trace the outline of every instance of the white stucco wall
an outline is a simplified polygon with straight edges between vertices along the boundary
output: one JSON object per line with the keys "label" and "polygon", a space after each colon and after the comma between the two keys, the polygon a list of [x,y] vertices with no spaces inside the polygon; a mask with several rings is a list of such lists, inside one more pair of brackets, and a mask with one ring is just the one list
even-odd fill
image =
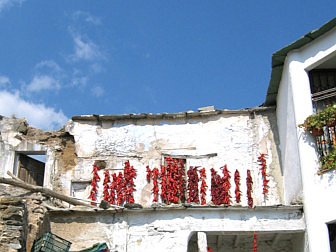
{"label": "white stucco wall", "polygon": [[[208,189],[207,194],[207,202],[210,202],[211,168],[215,168],[222,175],[220,167],[227,164],[231,174],[231,195],[234,196],[234,170],[239,169],[241,177],[242,205],[247,206],[246,193],[246,170],[251,169],[254,183],[254,191],[253,195],[255,205],[271,205],[282,204],[282,179],[273,131],[276,130],[275,114],[271,111],[261,113],[257,112],[252,114],[245,112],[207,117],[201,117],[193,119],[157,120],[118,121],[114,122],[104,120],[100,126],[93,122],[75,121],[68,124],[67,129],[75,138],[78,163],[73,174],[72,180],[90,180],[92,175],[92,166],[95,160],[106,160],[109,172],[119,172],[126,160],[130,160],[130,162],[137,170],[135,201],[149,207],[153,201],[150,192],[152,185],[146,182],[146,166],[149,165],[151,169],[155,167],[159,168],[162,163],[162,155],[187,155],[187,166],[201,166],[206,168]],[[262,196],[262,180],[257,160],[259,153],[268,154],[269,193],[267,199]],[[206,155],[215,153],[217,156],[207,157]],[[100,193],[102,193],[103,184],[100,184]],[[100,175],[103,181],[103,171],[100,171]]]}
{"label": "white stucco wall", "polygon": [[[50,227],[52,232],[72,242],[71,250],[78,250],[87,248],[96,243],[103,242],[107,242],[111,251],[164,251],[187,252],[188,242],[194,232],[216,232],[221,235],[230,234],[242,234],[242,231],[252,234],[255,231],[259,232],[260,244],[262,243],[262,232],[269,233],[271,232],[273,237],[277,234],[294,234],[298,232],[304,232],[305,228],[304,218],[301,210],[293,208],[236,209],[217,209],[213,208],[193,209],[185,209],[155,210],[151,209],[126,211],[118,213],[115,213],[108,210],[94,213],[77,211],[71,212],[67,211],[53,212],[50,213]],[[289,235],[287,239],[288,244],[280,250],[272,248],[272,244],[268,244],[262,251],[303,251],[302,244],[291,244],[296,241]],[[225,245],[230,248],[228,251],[242,251],[240,250],[234,250],[235,246],[231,243]],[[244,241],[242,240],[236,245],[244,246]],[[249,243],[248,248],[252,248],[252,239]],[[258,249],[262,249],[261,245]],[[244,251],[248,251],[245,247]]]}
{"label": "white stucco wall", "polygon": [[281,155],[284,174],[285,202],[287,202],[294,199],[299,193],[299,173],[301,169],[304,201],[304,208],[306,216],[310,251],[330,251],[327,228],[326,223],[336,220],[336,200],[334,196],[336,193],[336,182],[334,178],[334,171],[321,176],[317,175],[318,165],[318,158],[316,153],[313,139],[301,129],[297,127],[308,115],[312,114],[312,106],[309,80],[307,72],[331,57],[335,56],[336,48],[336,32],[335,29],[315,40],[299,50],[290,52],[286,59],[277,99],[277,119],[279,131]]}

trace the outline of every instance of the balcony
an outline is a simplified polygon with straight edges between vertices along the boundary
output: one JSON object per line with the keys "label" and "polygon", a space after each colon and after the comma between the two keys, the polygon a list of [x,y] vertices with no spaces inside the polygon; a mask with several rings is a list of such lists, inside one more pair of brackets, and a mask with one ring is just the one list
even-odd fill
{"label": "balcony", "polygon": [[321,111],[315,114],[309,116],[305,119],[304,123],[298,126],[305,128],[303,129],[310,134],[314,137],[319,157],[320,165],[319,169],[318,174],[322,174],[331,170],[336,170],[336,104],[325,108]]}

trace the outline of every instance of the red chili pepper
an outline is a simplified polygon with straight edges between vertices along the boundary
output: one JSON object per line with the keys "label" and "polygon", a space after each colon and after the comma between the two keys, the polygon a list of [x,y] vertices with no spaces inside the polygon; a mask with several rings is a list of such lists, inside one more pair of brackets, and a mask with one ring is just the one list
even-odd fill
{"label": "red chili pepper", "polygon": [[268,184],[269,180],[267,180],[267,176],[268,176],[266,171],[267,167],[267,163],[266,158],[267,154],[260,154],[258,158],[258,162],[260,167],[261,175],[262,173],[263,185],[263,191],[264,197],[267,197],[268,192],[269,192],[268,188],[269,188]]}
{"label": "red chili pepper", "polygon": [[238,170],[236,169],[235,173],[234,174],[235,190],[235,197],[236,203],[240,203],[241,202],[241,198],[240,183],[240,175]]}
{"label": "red chili pepper", "polygon": [[253,239],[253,252],[257,252],[257,234],[254,230]]}
{"label": "red chili pepper", "polygon": [[248,205],[251,209],[253,206],[252,189],[252,185],[253,183],[250,170],[248,168],[247,173],[246,183],[247,187],[247,193]]}
{"label": "red chili pepper", "polygon": [[109,201],[110,197],[109,189],[110,187],[109,183],[110,181],[110,175],[108,170],[105,170],[104,172],[103,191],[103,198],[105,201]]}
{"label": "red chili pepper", "polygon": [[188,171],[187,170],[188,182],[188,195],[187,202],[189,203],[193,202],[194,203],[199,203],[199,198],[198,183],[199,179],[197,171],[197,167],[190,167]]}
{"label": "red chili pepper", "polygon": [[110,204],[116,204],[116,196],[117,182],[118,180],[117,175],[118,174],[114,173],[112,175],[112,181],[110,187],[110,196],[109,200]]}
{"label": "red chili pepper", "polygon": [[227,168],[227,165],[224,165],[223,170],[223,202],[224,204],[229,206],[231,203],[231,199],[230,190],[231,186],[230,179],[231,178],[230,173]]}
{"label": "red chili pepper", "polygon": [[117,177],[116,186],[116,196],[117,194],[116,203],[118,205],[122,205],[124,203],[125,197],[125,187],[124,185],[125,183],[123,175],[120,171]]}
{"label": "red chili pepper", "polygon": [[[92,201],[96,201],[97,200],[98,186],[98,181],[100,181],[100,178],[98,174],[99,167],[95,164],[93,166],[93,171],[92,169],[93,176],[91,182],[91,187],[90,194],[88,198],[92,200]],[[91,205],[97,205],[93,202],[91,202]]]}
{"label": "red chili pepper", "polygon": [[201,205],[205,205],[206,203],[206,192],[207,188],[206,179],[206,172],[205,168],[203,168],[198,172],[200,173],[201,185],[200,191],[201,197]]}
{"label": "red chili pepper", "polygon": [[221,193],[223,188],[222,187],[222,179],[212,167],[211,169],[211,191],[211,200],[215,205],[219,205],[223,204],[223,194]]}
{"label": "red chili pepper", "polygon": [[124,194],[125,198],[123,199],[127,202],[125,203],[134,203],[134,201],[133,192],[136,191],[135,187],[134,180],[136,176],[136,171],[133,166],[131,166],[129,161],[126,161],[124,164]]}

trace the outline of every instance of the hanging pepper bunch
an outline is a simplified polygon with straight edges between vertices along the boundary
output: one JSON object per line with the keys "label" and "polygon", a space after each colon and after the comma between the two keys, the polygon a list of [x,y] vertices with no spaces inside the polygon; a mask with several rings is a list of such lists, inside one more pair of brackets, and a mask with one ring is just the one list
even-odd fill
{"label": "hanging pepper bunch", "polygon": [[190,167],[187,172],[188,180],[188,195],[187,202],[189,203],[193,202],[194,203],[199,203],[199,198],[198,183],[199,179],[197,171],[197,167]]}
{"label": "hanging pepper bunch", "polygon": [[253,183],[250,170],[248,168],[247,173],[246,183],[247,187],[247,193],[248,205],[251,209],[253,206],[252,189],[252,185]]}
{"label": "hanging pepper bunch", "polygon": [[206,172],[205,168],[201,168],[203,169],[200,169],[199,173],[200,173],[201,185],[200,191],[201,205],[205,205],[206,203],[206,192],[207,188],[206,177]]}
{"label": "hanging pepper bunch", "polygon": [[147,171],[146,178],[147,182],[150,183],[151,177],[151,172],[152,172],[150,168],[148,167],[150,166],[146,166],[146,173]]}
{"label": "hanging pepper bunch", "polygon": [[214,168],[211,168],[211,190],[211,201],[216,205],[221,205],[223,201],[222,196],[222,179],[220,175],[218,175]]}
{"label": "hanging pepper bunch", "polygon": [[130,165],[130,162],[128,161],[127,160],[124,164],[124,193],[125,199],[124,199],[126,203],[134,203],[134,199],[133,192],[136,191],[135,187],[134,180],[136,177],[136,171],[134,167]]}
{"label": "hanging pepper bunch", "polygon": [[116,186],[116,204],[118,205],[122,205],[124,203],[125,197],[125,181],[122,172],[119,172],[118,177],[117,175]]}
{"label": "hanging pepper bunch", "polygon": [[109,203],[113,205],[117,204],[116,203],[116,192],[118,180],[117,174],[115,173],[113,173],[112,176],[112,180],[110,186],[110,194]]}
{"label": "hanging pepper bunch", "polygon": [[263,193],[266,198],[268,191],[269,185],[268,187],[269,180],[267,180],[267,175],[266,168],[267,170],[266,154],[260,154],[259,158],[258,156],[258,162],[260,167],[261,175],[262,173],[263,185]]}
{"label": "hanging pepper bunch", "polygon": [[153,190],[152,188],[153,196],[153,202],[158,202],[159,189],[158,182],[159,174],[159,170],[158,168],[154,168],[151,172],[152,177],[153,181]]}
{"label": "hanging pepper bunch", "polygon": [[185,169],[185,165],[184,160],[180,159],[175,159],[176,164],[177,162],[178,170],[178,186],[179,198],[181,202],[185,202],[186,198],[185,197],[186,186]]}
{"label": "hanging pepper bunch", "polygon": [[253,239],[253,252],[257,252],[257,235],[255,231],[254,230]]}
{"label": "hanging pepper bunch", "polygon": [[[92,200],[92,201],[96,201],[97,199],[98,187],[98,183],[100,180],[100,178],[98,174],[99,167],[95,164],[94,163],[92,172],[93,176],[91,182],[91,189],[90,194],[88,198]],[[94,205],[96,204],[92,202],[91,204]]]}
{"label": "hanging pepper bunch", "polygon": [[240,203],[241,202],[241,198],[240,183],[240,175],[238,170],[236,169],[235,173],[234,174],[235,190],[235,199],[236,203]]}
{"label": "hanging pepper bunch", "polygon": [[166,166],[167,182],[167,203],[178,203],[180,194],[179,190],[179,181],[180,183],[179,174],[179,168],[177,164],[177,160],[170,157],[166,157],[165,160],[167,164]]}
{"label": "hanging pepper bunch", "polygon": [[104,173],[103,190],[103,199],[108,202],[109,202],[110,196],[109,188],[110,186],[109,187],[110,179],[110,175],[108,170],[105,170]]}
{"label": "hanging pepper bunch", "polygon": [[230,179],[231,178],[230,173],[227,168],[227,165],[224,165],[223,170],[223,177],[222,182],[223,180],[223,203],[226,205],[230,205],[231,203],[231,199],[230,190],[231,186]]}
{"label": "hanging pepper bunch", "polygon": [[160,194],[162,202],[167,203],[167,190],[166,173],[166,167],[162,165],[161,168],[160,176],[161,180],[161,194]]}

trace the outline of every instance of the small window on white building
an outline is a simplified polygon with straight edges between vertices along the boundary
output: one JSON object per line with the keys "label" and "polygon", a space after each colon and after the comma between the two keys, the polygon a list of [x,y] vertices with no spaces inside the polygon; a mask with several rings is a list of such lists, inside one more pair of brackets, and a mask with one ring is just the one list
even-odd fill
{"label": "small window on white building", "polygon": [[311,89],[314,112],[318,112],[324,109],[326,106],[331,105],[336,103],[336,69],[331,68],[329,69],[323,69],[317,68],[319,69],[314,69],[309,72],[310,85]]}
{"label": "small window on white building", "polygon": [[27,183],[34,185],[43,186],[44,181],[45,167],[46,156],[45,153],[41,152],[17,152],[15,162],[14,173],[18,178]]}

